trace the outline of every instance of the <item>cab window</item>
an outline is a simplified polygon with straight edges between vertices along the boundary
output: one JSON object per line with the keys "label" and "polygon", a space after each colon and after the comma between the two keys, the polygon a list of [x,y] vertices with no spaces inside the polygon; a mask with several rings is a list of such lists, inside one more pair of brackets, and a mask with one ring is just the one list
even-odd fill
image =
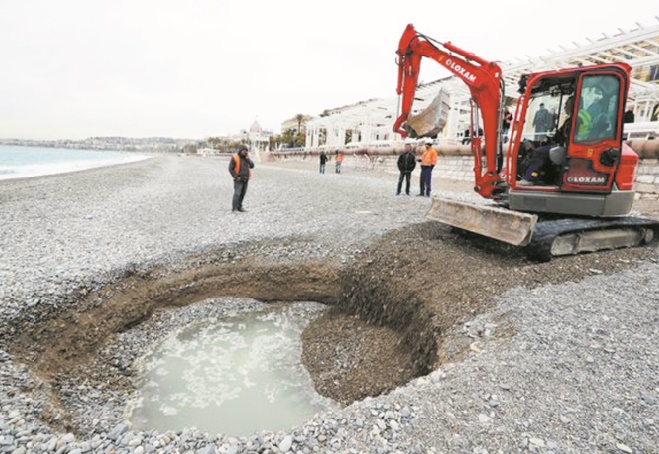
{"label": "cab window", "polygon": [[583,77],[582,88],[579,99],[575,128],[574,143],[590,143],[605,140],[612,140],[616,138],[619,108],[620,80],[614,75],[593,75]]}

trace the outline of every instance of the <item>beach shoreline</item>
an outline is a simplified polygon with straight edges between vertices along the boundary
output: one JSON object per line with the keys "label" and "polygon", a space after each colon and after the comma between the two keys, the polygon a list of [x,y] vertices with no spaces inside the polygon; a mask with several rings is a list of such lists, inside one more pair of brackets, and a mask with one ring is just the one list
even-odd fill
{"label": "beach shoreline", "polygon": [[[97,150],[28,147],[12,147],[0,145],[0,150],[3,154],[5,164],[13,162],[13,166],[5,165],[0,174],[0,181],[10,181],[25,178],[35,178],[72,173],[117,165],[136,163],[151,158],[153,154],[129,152]],[[46,159],[49,153],[66,153],[67,159],[60,156],[58,160]],[[16,154],[12,156],[10,150],[20,149],[20,155]],[[75,156],[76,153],[84,153],[82,157]],[[34,156],[34,153],[40,153],[42,157]],[[94,159],[90,159],[90,153],[94,154]],[[103,156],[107,159],[100,160],[99,156]],[[23,155],[30,155],[24,158]],[[14,160],[18,159],[18,163]]]}

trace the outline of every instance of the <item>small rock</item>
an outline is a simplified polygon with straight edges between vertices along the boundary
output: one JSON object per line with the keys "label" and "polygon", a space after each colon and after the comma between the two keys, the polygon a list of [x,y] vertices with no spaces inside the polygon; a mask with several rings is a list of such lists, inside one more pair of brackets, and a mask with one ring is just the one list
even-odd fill
{"label": "small rock", "polygon": [[278,446],[281,452],[285,452],[289,451],[292,445],[292,436],[288,435],[287,434],[280,442]]}
{"label": "small rock", "polygon": [[545,445],[545,443],[543,439],[536,438],[534,437],[530,437],[529,439],[529,443],[535,446],[540,447],[544,447]]}
{"label": "small rock", "polygon": [[644,394],[642,397],[642,400],[648,405],[653,405],[651,406],[657,405],[657,399],[654,397],[648,394]]}
{"label": "small rock", "polygon": [[617,449],[623,452],[628,453],[633,453],[633,450],[628,446],[624,444],[620,443],[619,442],[616,446]]}

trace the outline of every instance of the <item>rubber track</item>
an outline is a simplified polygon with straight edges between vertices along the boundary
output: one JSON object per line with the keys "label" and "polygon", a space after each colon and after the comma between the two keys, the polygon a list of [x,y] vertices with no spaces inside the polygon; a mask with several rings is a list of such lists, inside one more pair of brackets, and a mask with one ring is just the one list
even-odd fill
{"label": "rubber track", "polygon": [[554,241],[558,236],[570,233],[609,229],[622,227],[651,228],[654,230],[654,238],[653,242],[658,240],[659,234],[659,220],[629,216],[625,217],[619,218],[596,219],[592,218],[570,218],[539,220],[536,224],[531,242],[526,248],[527,256],[532,259],[545,262],[552,259],[551,248]]}

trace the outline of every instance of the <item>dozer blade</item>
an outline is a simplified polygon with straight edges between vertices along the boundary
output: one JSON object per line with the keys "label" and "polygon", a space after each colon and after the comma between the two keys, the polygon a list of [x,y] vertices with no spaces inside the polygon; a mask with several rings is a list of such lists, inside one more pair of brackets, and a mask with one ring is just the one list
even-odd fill
{"label": "dozer blade", "polygon": [[531,240],[537,220],[537,216],[494,207],[472,204],[443,198],[433,197],[431,207],[426,216],[427,218],[488,237],[519,246],[526,246]]}

